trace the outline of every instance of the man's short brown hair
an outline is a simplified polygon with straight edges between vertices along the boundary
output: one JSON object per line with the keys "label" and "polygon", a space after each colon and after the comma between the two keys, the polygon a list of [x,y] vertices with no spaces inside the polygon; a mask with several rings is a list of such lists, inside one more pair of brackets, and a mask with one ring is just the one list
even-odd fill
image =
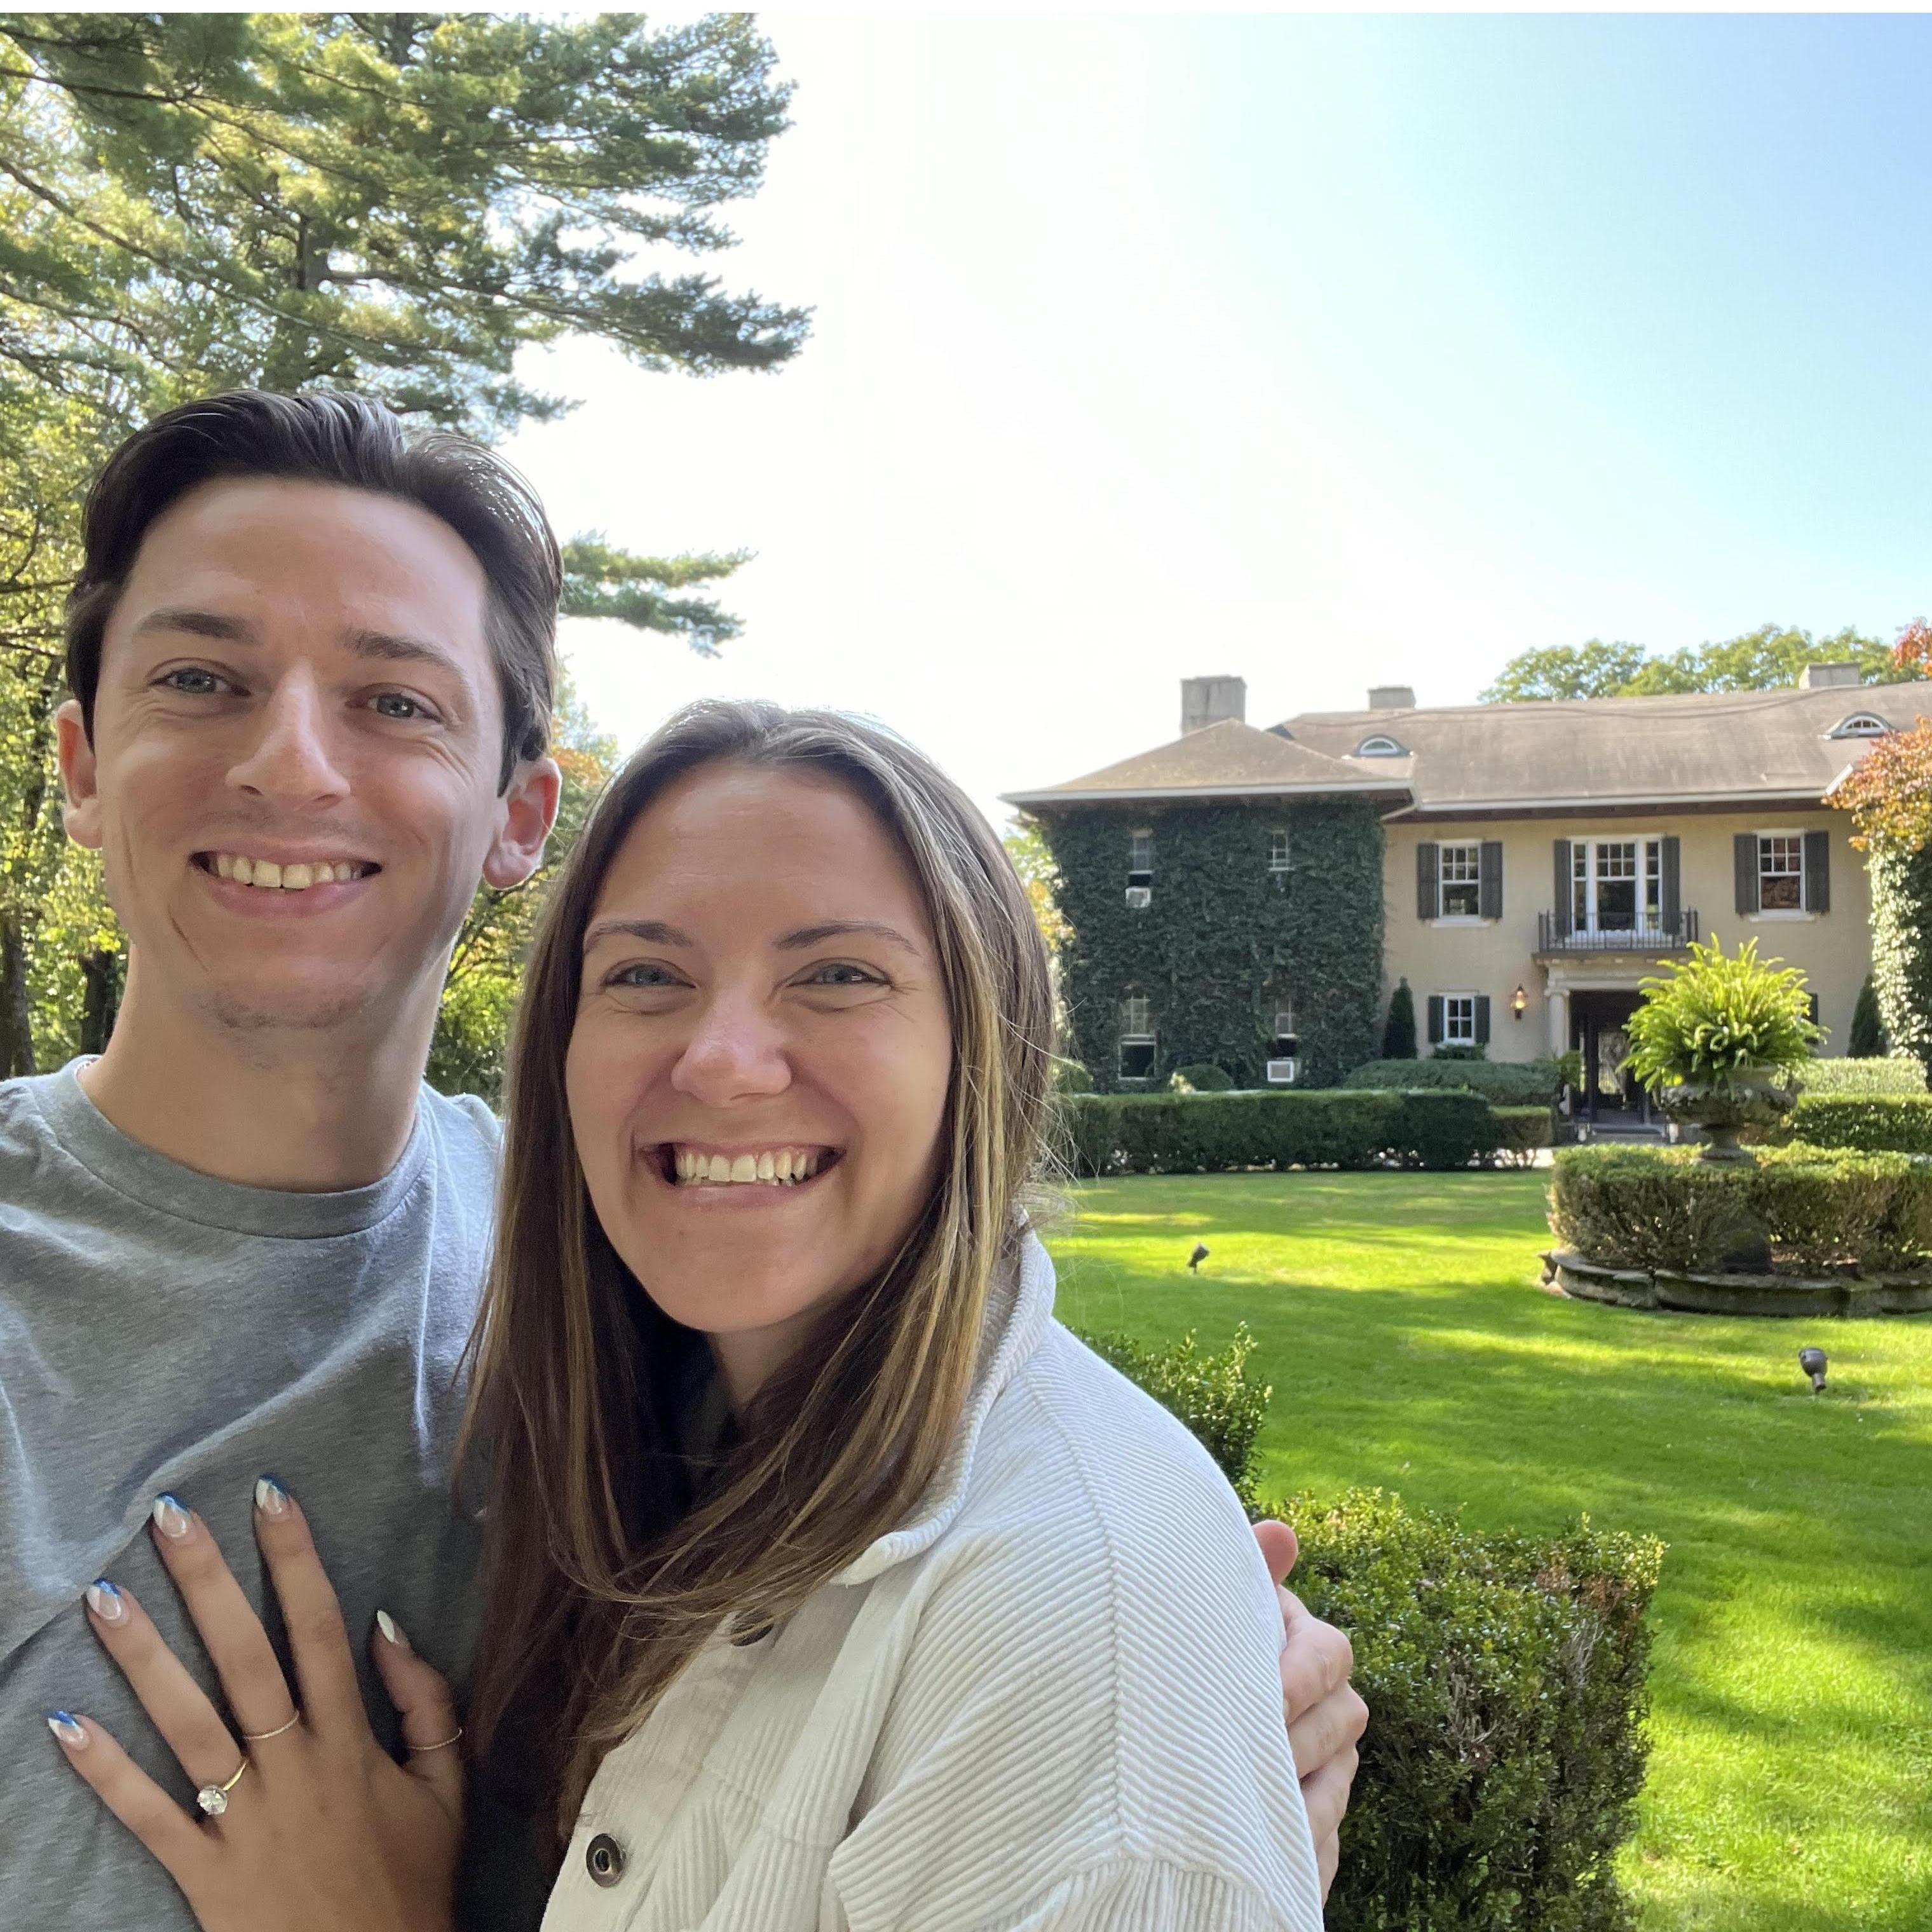
{"label": "man's short brown hair", "polygon": [[148,529],[173,503],[203,482],[257,476],[332,483],[414,502],[452,527],[475,555],[488,580],[487,634],[502,697],[504,738],[499,790],[506,788],[518,760],[542,756],[548,740],[555,676],[555,628],[562,577],[558,545],[535,491],[514,469],[482,446],[448,431],[409,430],[385,404],[350,392],[323,390],[292,395],[241,389],[177,406],[122,442],[92,487],[84,511],[84,562],[66,604],[66,676],[91,740],[104,632]]}

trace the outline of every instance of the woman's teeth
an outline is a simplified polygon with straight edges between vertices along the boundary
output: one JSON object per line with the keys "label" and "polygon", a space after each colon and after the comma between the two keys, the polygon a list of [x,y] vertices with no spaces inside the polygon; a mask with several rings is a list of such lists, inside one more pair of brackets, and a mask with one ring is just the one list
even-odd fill
{"label": "woman's teeth", "polygon": [[246,885],[287,891],[304,890],[312,885],[353,880],[362,876],[368,868],[361,862],[350,861],[282,864],[220,852],[213,856],[213,867],[220,877]]}
{"label": "woman's teeth", "polygon": [[730,1156],[680,1147],[674,1149],[675,1172],[678,1185],[749,1184],[787,1186],[811,1178],[822,1165],[822,1150],[790,1148]]}

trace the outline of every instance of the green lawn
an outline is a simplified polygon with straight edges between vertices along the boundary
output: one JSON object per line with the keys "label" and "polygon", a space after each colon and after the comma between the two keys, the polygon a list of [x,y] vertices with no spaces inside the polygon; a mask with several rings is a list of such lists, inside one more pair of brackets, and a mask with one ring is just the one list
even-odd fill
{"label": "green lawn", "polygon": [[[1640,1828],[1625,1867],[1646,1932],[1927,1932],[1932,1926],[1932,1318],[1793,1322],[1650,1315],[1564,1300],[1538,1288],[1544,1177],[1508,1173],[1141,1178],[1084,1185],[1048,1242],[1060,1269],[1060,1314],[1073,1325],[1169,1340],[1190,1327],[1217,1346],[1245,1319],[1274,1396],[1263,1442],[1262,1492],[1378,1484],[1480,1527],[1546,1529],[1583,1510],[1604,1526],[1656,1533],[1670,1544],[1654,1618],[1652,1757]],[[1812,1341],[1832,1355],[1828,1394],[1814,1400],[1795,1358]],[[1184,1267],[1196,1239],[1213,1250],[1197,1280]]]}

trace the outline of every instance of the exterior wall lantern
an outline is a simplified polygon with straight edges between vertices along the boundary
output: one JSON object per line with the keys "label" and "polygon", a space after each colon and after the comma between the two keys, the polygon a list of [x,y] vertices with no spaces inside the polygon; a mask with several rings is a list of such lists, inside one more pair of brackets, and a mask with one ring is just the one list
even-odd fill
{"label": "exterior wall lantern", "polygon": [[1520,1022],[1523,1018],[1528,1003],[1526,989],[1520,982],[1511,995],[1510,1010],[1514,1018]]}

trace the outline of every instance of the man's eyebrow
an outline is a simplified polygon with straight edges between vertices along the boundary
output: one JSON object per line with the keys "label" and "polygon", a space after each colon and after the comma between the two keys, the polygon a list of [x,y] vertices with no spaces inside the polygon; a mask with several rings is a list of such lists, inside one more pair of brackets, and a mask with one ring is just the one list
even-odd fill
{"label": "man's eyebrow", "polygon": [[461,680],[465,675],[463,667],[452,653],[440,646],[418,638],[368,628],[358,628],[346,633],[344,641],[355,654],[365,658],[395,662],[427,662],[438,664]]}
{"label": "man's eyebrow", "polygon": [[598,922],[587,930],[583,944],[586,952],[602,939],[614,936],[628,936],[652,944],[687,949],[694,944],[688,934],[665,922],[657,920],[614,919]]}
{"label": "man's eyebrow", "polygon": [[920,956],[920,949],[910,940],[891,926],[879,921],[855,920],[828,921],[782,935],[775,944],[781,950],[806,950],[829,939],[852,934],[865,934],[882,938],[916,956]]}
{"label": "man's eyebrow", "polygon": [[165,608],[148,613],[134,627],[136,636],[154,631],[171,631],[184,632],[214,640],[252,643],[256,639],[254,627],[244,620],[207,611],[184,608]]}

